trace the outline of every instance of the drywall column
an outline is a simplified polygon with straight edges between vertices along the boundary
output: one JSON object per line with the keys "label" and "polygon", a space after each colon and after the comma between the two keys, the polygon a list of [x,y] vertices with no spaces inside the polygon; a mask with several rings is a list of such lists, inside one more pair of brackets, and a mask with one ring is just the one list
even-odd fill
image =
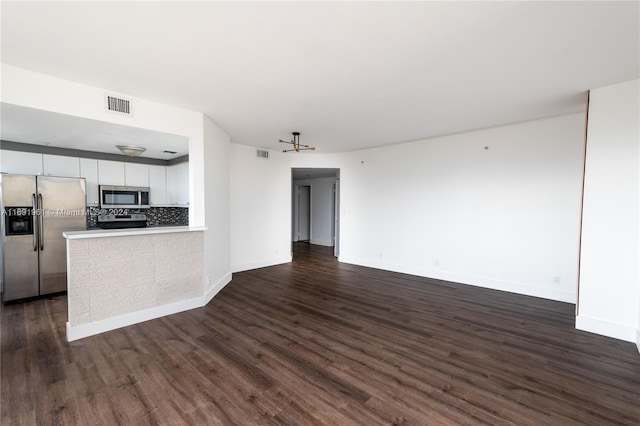
{"label": "drywall column", "polygon": [[640,170],[639,165],[640,155],[639,108],[640,79],[628,82],[591,90],[588,122],[582,236],[579,301],[579,310],[575,328],[633,342],[637,341],[640,310],[639,229]]}
{"label": "drywall column", "polygon": [[205,262],[204,266],[205,286],[205,302],[209,301],[227,284],[231,281],[230,256],[230,172],[229,168],[230,148],[230,137],[214,122],[205,115],[203,122],[204,130],[203,162],[206,166],[204,170],[204,185],[205,219],[208,229],[204,235],[204,248]]}

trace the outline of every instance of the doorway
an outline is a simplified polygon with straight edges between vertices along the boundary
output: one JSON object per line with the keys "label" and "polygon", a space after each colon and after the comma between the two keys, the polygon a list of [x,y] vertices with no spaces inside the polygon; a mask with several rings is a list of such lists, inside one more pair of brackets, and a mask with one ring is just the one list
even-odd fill
{"label": "doorway", "polygon": [[320,246],[333,247],[334,256],[338,257],[339,237],[339,169],[315,168],[292,168],[292,184],[291,239],[292,243],[303,242]]}

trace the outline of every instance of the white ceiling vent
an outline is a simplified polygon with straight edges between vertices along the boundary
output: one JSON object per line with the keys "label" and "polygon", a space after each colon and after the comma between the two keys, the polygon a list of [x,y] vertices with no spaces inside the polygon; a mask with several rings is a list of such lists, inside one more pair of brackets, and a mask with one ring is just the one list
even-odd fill
{"label": "white ceiling vent", "polygon": [[108,95],[106,95],[106,106],[108,111],[110,111],[124,114],[131,115],[130,102],[129,100]]}
{"label": "white ceiling vent", "polygon": [[268,159],[269,157],[269,152],[264,150],[256,150],[256,156],[259,158]]}

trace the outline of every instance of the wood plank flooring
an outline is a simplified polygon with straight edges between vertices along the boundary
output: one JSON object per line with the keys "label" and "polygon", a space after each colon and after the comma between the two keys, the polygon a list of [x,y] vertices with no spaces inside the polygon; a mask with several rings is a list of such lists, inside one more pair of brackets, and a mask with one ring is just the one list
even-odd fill
{"label": "wood plank flooring", "polygon": [[206,307],[68,343],[65,336],[66,296],[60,296],[1,307],[1,425],[271,425],[391,425],[501,425],[640,424],[640,355],[632,344],[574,330],[573,305],[337,263],[327,247],[296,244],[293,263],[234,274],[234,280]]}

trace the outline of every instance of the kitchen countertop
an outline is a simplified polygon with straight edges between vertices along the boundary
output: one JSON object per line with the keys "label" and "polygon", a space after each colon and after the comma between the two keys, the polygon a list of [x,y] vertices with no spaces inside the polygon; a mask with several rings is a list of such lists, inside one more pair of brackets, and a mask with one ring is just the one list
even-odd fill
{"label": "kitchen countertop", "polygon": [[209,228],[205,226],[150,226],[152,227],[136,228],[114,229],[106,229],[94,228],[83,231],[75,231],[63,232],[63,236],[67,239],[74,239],[97,238],[109,237],[130,236],[141,235],[160,234],[186,232],[205,231]]}

